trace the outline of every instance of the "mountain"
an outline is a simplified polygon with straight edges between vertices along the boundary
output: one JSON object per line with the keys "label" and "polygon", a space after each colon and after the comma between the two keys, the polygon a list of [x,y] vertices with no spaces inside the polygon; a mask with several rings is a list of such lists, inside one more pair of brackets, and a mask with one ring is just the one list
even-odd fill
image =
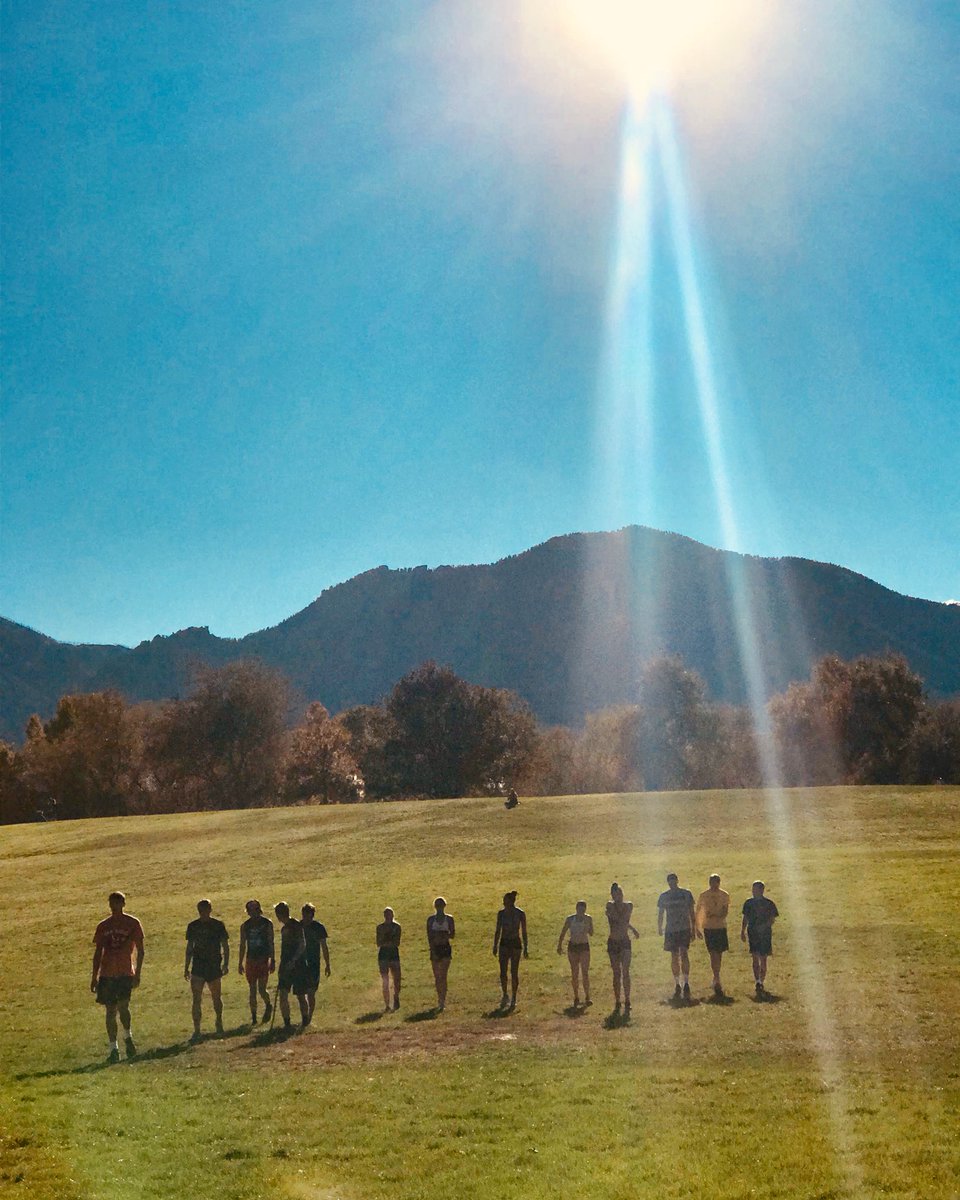
{"label": "mountain", "polygon": [[391,570],[381,566],[323,592],[313,603],[275,627],[237,639],[220,639],[201,627],[154,639],[133,647],[64,644],[0,618],[0,666],[3,681],[0,736],[19,741],[30,712],[49,717],[63,692],[117,687],[131,700],[161,699],[184,693],[195,663],[222,664],[242,657],[258,657],[285,673],[305,700],[318,698],[332,711],[378,699],[405,673],[428,658],[446,664],[472,682],[513,689],[526,698],[543,722],[577,723],[590,710],[634,699],[639,664],[657,653],[677,654],[704,677],[714,698],[743,703],[748,695],[746,662],[764,696],[808,676],[812,662],[830,651],[847,658],[892,650],[903,654],[934,696],[960,694],[960,607],[901,596],[847,569],[801,559],[767,559],[716,550],[682,536],[630,526],[617,532],[568,534],[491,565]]}

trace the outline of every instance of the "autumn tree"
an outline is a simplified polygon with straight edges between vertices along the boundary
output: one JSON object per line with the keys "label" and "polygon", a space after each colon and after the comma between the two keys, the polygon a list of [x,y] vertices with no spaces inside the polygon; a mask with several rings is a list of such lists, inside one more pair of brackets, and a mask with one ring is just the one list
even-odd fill
{"label": "autumn tree", "polygon": [[700,676],[687,668],[678,656],[662,656],[649,661],[640,672],[640,709],[637,720],[633,756],[635,766],[642,775],[644,789],[656,791],[692,787],[696,782],[696,745],[704,734],[707,709],[705,684]]}
{"label": "autumn tree", "polygon": [[284,794],[288,800],[327,803],[350,802],[359,798],[362,786],[358,765],[351,752],[351,734],[342,723],[331,718],[326,708],[320,702],[314,702],[309,707],[300,725],[290,733],[285,757]]}

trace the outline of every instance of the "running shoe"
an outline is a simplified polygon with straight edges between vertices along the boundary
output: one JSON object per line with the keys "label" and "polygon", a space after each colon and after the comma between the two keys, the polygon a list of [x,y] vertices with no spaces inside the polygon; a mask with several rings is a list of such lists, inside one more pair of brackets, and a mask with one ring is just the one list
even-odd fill
{"label": "running shoe", "polygon": [[269,1023],[273,1011],[272,1004],[268,1001],[263,1011],[261,1022],[263,1024]]}
{"label": "running shoe", "polygon": [[135,1057],[137,1052],[135,1044],[132,1037],[128,1035],[125,1039],[125,1047],[126,1057],[129,1059]]}
{"label": "running shoe", "polygon": [[111,1048],[106,1061],[110,1064],[115,1064],[120,1062],[120,1053],[118,1048]]}
{"label": "running shoe", "polygon": [[689,983],[683,985],[682,993],[684,999],[689,1000],[691,997],[691,992],[690,988]]}
{"label": "running shoe", "polygon": [[673,997],[675,999],[680,999],[682,996],[682,991],[681,986],[678,982],[675,986]]}

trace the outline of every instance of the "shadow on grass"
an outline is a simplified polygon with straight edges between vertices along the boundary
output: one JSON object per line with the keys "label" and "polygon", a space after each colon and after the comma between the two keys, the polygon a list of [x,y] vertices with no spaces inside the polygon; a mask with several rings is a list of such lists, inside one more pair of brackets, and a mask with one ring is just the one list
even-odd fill
{"label": "shadow on grass", "polygon": [[562,1009],[562,1015],[563,1015],[570,1019],[579,1019],[586,1015],[586,1008],[582,1006],[572,1005]]}
{"label": "shadow on grass", "polygon": [[356,1018],[354,1023],[358,1025],[362,1025],[374,1023],[381,1020],[386,1013],[386,1010],[377,1010],[368,1012],[361,1015]]}
{"label": "shadow on grass", "polygon": [[631,1016],[630,1012],[616,1008],[603,1020],[603,1028],[607,1030],[613,1030],[628,1027],[631,1023]]}
{"label": "shadow on grass", "polygon": [[675,1009],[689,1009],[699,1006],[704,1002],[697,998],[671,997],[660,1002],[661,1006],[665,1006]]}
{"label": "shadow on grass", "polygon": [[725,993],[721,995],[713,994],[704,999],[703,1003],[723,1007],[732,1005],[736,1002],[734,998]]}
{"label": "shadow on grass", "polygon": [[289,1027],[282,1025],[271,1028],[263,1029],[250,1039],[249,1045],[253,1047],[260,1047],[285,1041],[301,1032],[301,1026],[292,1023]]}
{"label": "shadow on grass", "polygon": [[756,991],[751,997],[754,1003],[769,1003],[774,1004],[779,1003],[784,999],[779,995],[766,991],[757,995]]}
{"label": "shadow on grass", "polygon": [[[118,1068],[135,1063],[160,1061],[180,1056],[193,1050],[196,1044],[186,1040],[168,1046],[156,1047],[140,1052],[130,1058],[124,1058],[115,1064],[105,1058],[97,1061],[72,1068],[58,1069],[23,1073],[13,1076],[16,1081],[51,1078],[77,1076],[93,1074],[108,1068]],[[212,1033],[203,1035],[201,1042],[214,1041],[224,1041],[241,1036],[247,1032],[247,1026],[241,1026],[230,1030],[219,1036]]]}
{"label": "shadow on grass", "polygon": [[514,1013],[515,1009],[510,1006],[499,1005],[494,1009],[482,1014],[483,1019],[494,1020],[510,1017]]}
{"label": "shadow on grass", "polygon": [[406,1023],[415,1023],[434,1020],[440,1015],[438,1008],[434,1007],[414,1013],[404,1018]]}

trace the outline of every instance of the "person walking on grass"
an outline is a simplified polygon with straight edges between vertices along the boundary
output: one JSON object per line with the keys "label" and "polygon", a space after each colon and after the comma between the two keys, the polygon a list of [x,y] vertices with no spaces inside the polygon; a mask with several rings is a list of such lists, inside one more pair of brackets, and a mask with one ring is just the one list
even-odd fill
{"label": "person walking on grass", "polygon": [[442,897],[437,897],[434,902],[435,912],[427,918],[426,929],[430,958],[437,995],[437,1012],[444,1012],[447,990],[447,978],[452,956],[451,942],[455,935],[455,922],[453,916],[446,912],[446,900]]}
{"label": "person walking on grass", "polygon": [[573,995],[573,1007],[577,1008],[580,1004],[579,988],[582,981],[584,996],[584,1007],[591,1006],[589,976],[590,952],[590,939],[594,932],[592,918],[586,913],[587,903],[581,900],[576,902],[575,913],[566,918],[558,939],[557,952],[560,956],[563,952],[563,943],[565,935],[569,934],[567,953],[570,966]]}
{"label": "person walking on grass", "polygon": [[[378,965],[381,981],[385,1011],[398,1011],[400,1006],[401,969],[399,948],[402,932],[401,925],[394,920],[394,909],[387,907],[383,911],[384,921],[376,926],[376,944],[378,948]],[[391,1006],[390,998],[390,984],[393,980],[393,1002]]]}
{"label": "person walking on grass", "polygon": [[623,890],[615,881],[611,886],[611,900],[606,903],[606,913],[609,929],[607,948],[613,976],[613,986],[616,1012],[621,1011],[621,994],[625,1013],[629,1014],[631,1010],[631,976],[630,971],[632,955],[631,933],[635,940],[640,935],[631,923],[633,903],[625,901]]}
{"label": "person walking on grass", "polygon": [[765,884],[758,880],[752,884],[752,897],[745,901],[742,910],[741,941],[747,941],[752,958],[756,996],[762,998],[765,993],[765,982],[767,971],[767,959],[772,953],[772,927],[779,914],[776,904],[765,896]]}
{"label": "person walking on grass", "polygon": [[713,990],[716,997],[723,997],[724,993],[720,978],[723,953],[729,949],[728,937],[726,924],[729,907],[729,894],[720,888],[720,875],[715,873],[709,876],[708,889],[702,892],[698,898],[695,912],[697,937],[704,940],[709,955],[713,976]]}
{"label": "person walking on grass", "polygon": [[269,975],[275,970],[274,943],[274,925],[264,914],[259,900],[252,899],[247,901],[245,907],[248,917],[240,926],[238,972],[245,976],[249,989],[249,1001],[252,1025],[257,1024],[257,1000],[258,992],[264,1003],[262,1019],[263,1023],[269,1022],[272,1012],[268,988]]}
{"label": "person walking on grass", "polygon": [[[514,890],[503,895],[503,908],[498,912],[493,947],[493,955],[498,958],[501,993],[500,1008],[515,1009],[519,983],[519,966],[521,955],[528,957],[527,927],[525,913],[515,905],[518,892]],[[507,983],[508,967],[510,972],[511,994],[508,1002]]]}
{"label": "person walking on grass", "polygon": [[672,872],[666,876],[668,888],[658,899],[658,934],[664,937],[664,951],[671,953],[671,965],[675,984],[674,999],[690,1000],[689,971],[689,947],[695,933],[695,902],[691,891],[679,887],[677,874]]}
{"label": "person walking on grass", "polygon": [[115,1063],[120,1061],[118,1042],[118,1016],[125,1033],[125,1050],[128,1060],[137,1054],[133,1038],[129,1005],[132,992],[140,983],[142,966],[145,954],[143,929],[138,919],[125,912],[125,895],[117,890],[107,897],[111,915],[97,925],[93,940],[95,948],[93,957],[90,989],[96,996],[96,1002],[104,1007],[106,1030],[110,1046],[108,1062]]}
{"label": "person walking on grass", "polygon": [[320,980],[322,957],[325,976],[329,977],[331,972],[326,927],[315,919],[315,907],[310,903],[305,903],[301,911],[301,924],[305,941],[305,951],[296,968],[293,989],[300,1002],[304,1028],[311,1023],[315,1009],[316,995]]}
{"label": "person walking on grass", "polygon": [[186,942],[183,978],[191,984],[193,1031],[191,1042],[199,1042],[201,1038],[201,1002],[204,985],[208,988],[214,1009],[216,1035],[223,1036],[223,1013],[221,991],[221,980],[229,971],[229,944],[227,931],[223,922],[213,917],[210,899],[201,899],[197,904],[198,917],[186,926]]}
{"label": "person walking on grass", "polygon": [[[290,916],[290,907],[284,900],[275,905],[274,912],[281,924],[280,940],[281,944],[281,951],[277,974],[277,1003],[287,1031],[292,1030],[289,997],[296,975],[297,965],[305,953],[306,945],[303,929],[300,922]],[[305,1020],[306,1008],[305,998],[301,995],[299,999],[302,1019]]]}

